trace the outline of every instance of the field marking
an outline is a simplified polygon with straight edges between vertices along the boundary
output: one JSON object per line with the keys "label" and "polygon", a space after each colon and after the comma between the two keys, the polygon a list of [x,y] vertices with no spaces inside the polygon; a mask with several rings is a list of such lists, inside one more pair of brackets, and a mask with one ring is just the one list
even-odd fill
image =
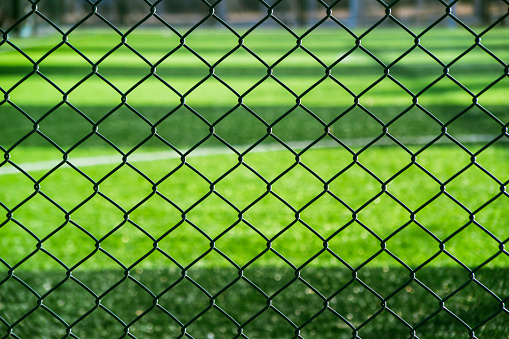
{"label": "field marking", "polygon": [[[122,163],[122,157],[119,153],[118,155],[112,155],[72,158],[68,161],[77,168],[105,165],[118,164]],[[161,151],[159,152],[150,152],[134,153],[128,157],[128,163],[145,162],[172,159],[177,159],[182,157],[174,151]],[[62,160],[51,160],[49,161],[43,161],[17,164],[26,172],[51,170],[59,164]],[[192,151],[186,158],[197,157],[212,156],[217,155],[234,154],[229,148],[223,147],[210,147],[206,148],[198,148]],[[484,134],[477,135],[458,135],[456,138],[468,143],[477,142],[488,142],[498,137],[498,135]],[[284,146],[278,143],[274,143],[257,146],[248,153],[260,153],[282,151],[286,149]],[[402,143],[422,145],[437,137],[435,136],[422,136],[418,137],[403,138],[397,139]],[[352,139],[343,139],[342,142],[351,147],[359,146],[363,146],[374,140],[371,138],[356,138]],[[332,140],[320,142],[314,145],[311,149],[319,149],[341,147],[337,142]],[[300,142],[288,142],[287,145],[295,150],[303,149],[310,145],[313,141],[302,141]],[[0,169],[0,175],[16,174],[20,174],[19,170],[12,166],[3,165]],[[392,140],[385,138],[378,141],[375,145],[379,146],[396,145]],[[248,149],[251,145],[234,146],[234,148],[241,153]],[[449,142],[449,139],[442,138],[434,143],[441,144]],[[70,166],[66,163],[60,168],[69,168]]]}

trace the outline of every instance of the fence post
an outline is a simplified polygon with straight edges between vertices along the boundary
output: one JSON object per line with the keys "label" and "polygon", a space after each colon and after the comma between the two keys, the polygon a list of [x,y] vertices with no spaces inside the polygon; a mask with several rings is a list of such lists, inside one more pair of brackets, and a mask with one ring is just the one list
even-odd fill
{"label": "fence post", "polygon": [[358,23],[359,15],[360,14],[361,0],[349,0],[349,25],[352,29],[353,28],[357,27]]}
{"label": "fence post", "polygon": [[228,13],[228,8],[226,0],[220,0],[214,8],[215,10],[215,14],[222,19],[222,20],[227,21]]}

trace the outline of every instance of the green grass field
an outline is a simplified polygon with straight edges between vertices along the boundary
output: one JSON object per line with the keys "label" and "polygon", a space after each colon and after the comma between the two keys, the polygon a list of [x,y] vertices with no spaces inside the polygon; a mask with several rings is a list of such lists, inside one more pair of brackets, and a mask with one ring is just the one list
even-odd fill
{"label": "green grass field", "polygon": [[[46,57],[46,53],[63,39],[53,35],[12,41],[39,65],[39,72],[20,83],[34,65],[5,43],[0,46],[0,88],[10,100],[0,102],[0,146],[11,162],[27,170],[27,175],[15,172],[9,162],[0,165],[0,204],[5,216],[0,223],[0,334],[37,304],[36,293],[44,297],[44,306],[60,315],[79,338],[120,337],[128,325],[133,336],[175,337],[189,321],[188,333],[195,338],[219,338],[236,336],[237,326],[214,307],[193,323],[193,318],[209,308],[211,298],[239,324],[247,323],[243,333],[249,337],[289,338],[299,326],[304,337],[351,337],[351,326],[359,326],[381,308],[381,299],[352,277],[351,271],[387,301],[387,306],[410,324],[421,338],[468,338],[468,329],[443,311],[427,322],[426,317],[439,309],[439,301],[409,277],[410,270],[417,270],[416,278],[445,300],[447,307],[485,338],[508,337],[507,312],[482,325],[487,318],[500,310],[498,300],[472,281],[465,266],[476,272],[474,277],[502,299],[509,296],[508,253],[500,249],[508,238],[509,196],[500,190],[508,183],[509,154],[507,136],[500,135],[509,122],[506,97],[509,86],[506,68],[478,46],[450,65],[455,58],[474,44],[474,38],[463,30],[437,28],[424,35],[419,42],[449,67],[449,74],[466,87],[466,91],[442,74],[444,67],[418,48],[390,67],[391,81],[380,64],[359,49],[330,69],[334,80],[325,77],[325,68],[300,48],[281,60],[295,45],[295,38],[282,30],[256,30],[243,43],[273,68],[273,74],[288,90],[271,77],[258,84],[267,74],[267,68],[242,48],[221,59],[239,43],[234,35],[224,30],[203,30],[186,37],[186,44],[203,57],[202,61],[183,47],[159,63],[162,57],[180,44],[177,36],[155,30],[136,30],[126,41],[157,69],[151,76],[151,66],[124,45],[103,60],[104,55],[120,42],[120,36],[100,30],[74,31],[67,41],[82,52],[88,61],[64,44]],[[356,45],[347,33],[324,29],[306,36],[301,44],[329,67]],[[413,45],[413,38],[400,29],[381,29],[362,38],[362,45],[389,66]],[[40,307],[13,329],[21,337],[64,337],[66,327]],[[409,328],[386,310],[359,330],[359,336],[368,338],[383,332],[387,338],[408,337]],[[494,29],[481,38],[482,44],[503,61],[509,60],[508,29]],[[211,295],[207,295],[186,279],[164,294],[163,290],[182,277],[182,269]],[[160,152],[186,151],[194,146],[184,164],[178,157],[157,158]],[[266,307],[268,296],[293,325],[271,308],[254,320],[249,319]],[[86,166],[56,168],[65,156],[77,163],[88,157]],[[8,275],[10,269],[35,290],[30,292]],[[96,298],[103,305],[75,326],[75,321],[96,307]],[[293,150],[272,147],[282,142],[294,145]],[[278,290],[296,279],[295,270],[302,274],[288,289]],[[135,161],[139,153],[154,161]],[[98,63],[98,75],[92,73],[91,63]],[[322,309],[321,315],[308,324],[307,320]],[[249,286],[247,280],[257,285],[266,295]],[[468,287],[456,293],[456,289],[470,280]],[[122,165],[123,154],[134,160]],[[163,308],[182,322],[172,321]],[[237,282],[240,267],[246,277]],[[100,165],[100,158],[117,159]],[[228,149],[226,143],[235,147],[239,155]],[[418,106],[413,103],[412,93],[418,96]],[[428,143],[442,135],[438,142],[428,147]],[[211,65],[217,78],[209,77]],[[331,309],[322,308],[326,298]],[[105,309],[120,317],[116,321]],[[340,321],[331,310],[345,317]],[[357,95],[361,106],[353,105]],[[226,292],[222,288],[236,281]],[[89,287],[89,292],[73,279]],[[124,94],[128,105],[121,105]],[[441,134],[445,126],[449,137]]]}

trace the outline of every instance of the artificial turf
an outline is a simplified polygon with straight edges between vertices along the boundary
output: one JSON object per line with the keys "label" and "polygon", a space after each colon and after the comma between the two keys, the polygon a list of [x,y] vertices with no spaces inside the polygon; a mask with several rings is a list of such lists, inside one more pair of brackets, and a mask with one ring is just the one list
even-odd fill
{"label": "artificial turf", "polygon": [[[210,306],[210,297],[186,279],[166,294],[157,294],[181,276],[182,269],[213,295],[237,278],[240,268],[296,326],[270,309],[249,323],[249,319],[267,305],[267,297],[242,280],[213,300],[240,324],[248,337],[289,337],[301,326],[303,337],[351,337],[353,326],[363,338],[384,332],[388,337],[408,336],[411,329],[386,311],[363,327],[362,323],[382,308],[380,300],[356,280],[340,294],[331,296],[351,280],[353,271],[384,298],[398,291],[387,303],[423,337],[466,337],[470,330],[443,310],[427,322],[424,318],[441,308],[438,299],[408,279],[410,270],[445,301],[448,308],[486,338],[507,336],[506,311],[484,324],[492,314],[500,311],[500,301],[471,279],[472,275],[460,262],[475,272],[475,277],[501,299],[507,298],[507,253],[501,250],[507,239],[507,152],[507,68],[478,45],[460,59],[455,58],[475,44],[475,38],[463,29],[435,28],[420,37],[420,45],[440,59],[440,63],[418,47],[393,65],[414,43],[414,38],[401,29],[380,29],[363,36],[361,44],[378,58],[379,63],[360,49],[341,59],[355,44],[355,39],[342,30],[317,30],[302,39],[302,45],[327,65],[323,66],[301,48],[284,57],[296,44],[295,36],[280,30],[256,30],[244,38],[243,45],[264,60],[266,66],[241,46],[223,61],[222,57],[238,46],[238,37],[225,30],[199,30],[186,37],[186,45],[202,57],[203,61],[183,46],[163,60],[164,55],[180,45],[180,37],[157,30],[136,30],[126,38],[129,45],[144,56],[149,64],[124,45],[102,60],[120,41],[120,35],[99,30],[74,31],[67,39],[86,59],[65,45],[44,56],[63,39],[59,35],[13,40],[38,66],[39,73],[17,83],[33,71],[35,65],[4,42],[0,46],[0,87],[6,99],[0,103],[0,147],[13,164],[52,160],[56,167],[65,155],[71,161],[82,156],[118,155],[119,163],[75,169],[67,168],[0,175],[0,203],[6,215],[0,224],[0,331],[38,305],[38,298],[9,274],[10,268],[39,294],[47,307],[60,315],[80,338],[122,336],[127,325],[135,336],[174,337],[193,317]],[[260,145],[301,142],[294,150],[256,153],[217,155],[179,159],[123,164],[121,155],[162,150],[235,146],[241,153],[261,140]],[[41,307],[13,329],[21,337],[62,337],[67,328]],[[214,308],[187,328],[193,337],[231,337],[237,333],[237,325]],[[506,28],[492,30],[482,36],[482,44],[503,61],[508,57]],[[296,271],[309,281],[352,326],[327,311],[307,325],[306,321],[323,308],[323,298],[299,280],[277,294],[278,287],[294,279]],[[159,297],[157,301],[183,323],[174,321],[160,308],[129,325],[153,305],[154,298],[130,278],[109,293],[104,293],[124,277],[127,270]],[[100,308],[73,327],[73,322],[95,306],[99,298],[124,324]],[[71,280],[56,287],[70,272],[92,290],[87,291]],[[457,287],[469,280],[469,286],[455,294]],[[270,66],[273,76],[261,82]],[[316,147],[304,148],[323,137]],[[441,144],[428,146],[436,137]],[[0,169],[13,167],[4,161]]]}

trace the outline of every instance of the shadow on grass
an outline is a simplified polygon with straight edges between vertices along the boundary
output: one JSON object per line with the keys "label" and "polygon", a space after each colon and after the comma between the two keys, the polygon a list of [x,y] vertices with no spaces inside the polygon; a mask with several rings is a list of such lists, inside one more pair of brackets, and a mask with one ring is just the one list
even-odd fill
{"label": "shadow on grass", "polygon": [[[183,107],[172,112],[164,107],[136,107],[135,111],[124,106],[114,111],[104,107],[86,107],[82,110],[89,120],[72,109],[64,105],[41,119],[51,109],[42,107],[30,107],[26,111],[38,123],[35,124],[15,109],[4,104],[2,122],[0,129],[0,145],[7,149],[21,140],[22,146],[50,146],[49,139],[65,150],[78,143],[85,148],[109,148],[108,141],[126,151],[143,143],[150,147],[166,148],[165,141],[176,147],[189,147],[208,139],[220,146],[219,138],[233,145],[248,145],[264,138],[275,143],[266,130],[270,127],[273,134],[285,142],[314,140],[323,136],[329,124],[328,131],[341,140],[360,138],[375,139],[383,134],[383,124],[388,124],[388,131],[394,138],[416,139],[424,136],[428,137],[440,136],[442,126],[425,112],[415,107],[398,117],[408,107],[369,107],[379,120],[357,107],[350,110],[349,106],[312,108],[314,116],[302,108],[282,107],[250,107],[251,112],[241,106],[232,111],[232,107],[192,107],[193,111]],[[427,107],[434,116],[447,126],[448,133],[462,141],[461,136],[482,134],[497,135],[501,133],[502,126],[487,114],[474,107],[455,119],[454,117],[466,108],[455,106]],[[508,113],[498,106],[493,112],[500,121],[507,121]],[[93,133],[93,123],[98,123],[98,133],[102,136]],[[153,125],[156,129],[157,137],[152,136]]]}
{"label": "shadow on grass", "polygon": [[[475,280],[469,279],[469,272],[460,268],[425,267],[417,272],[416,279],[412,281],[408,271],[402,268],[386,267],[367,267],[358,271],[357,280],[352,278],[351,270],[337,268],[305,267],[298,276],[291,268],[254,266],[246,268],[241,279],[236,269],[219,268],[190,268],[185,279],[178,269],[134,269],[127,278],[122,270],[94,271],[74,271],[71,278],[66,280],[65,272],[16,272],[16,278],[4,279],[0,286],[0,336],[6,339],[9,324],[14,324],[13,333],[22,338],[58,338],[66,336],[68,329],[78,338],[113,338],[125,336],[128,327],[131,337],[175,338],[185,332],[195,338],[232,338],[241,332],[250,338],[289,338],[294,336],[298,327],[303,338],[350,338],[356,328],[360,338],[409,338],[412,326],[419,338],[468,338],[471,326],[478,338],[504,338],[509,334],[509,314],[502,310],[499,298],[506,301],[509,296],[509,268],[482,269],[475,274]],[[422,287],[417,280],[433,291],[436,295]],[[445,308],[440,307],[439,297],[445,302]],[[382,307],[382,299],[387,300],[386,308]]]}

